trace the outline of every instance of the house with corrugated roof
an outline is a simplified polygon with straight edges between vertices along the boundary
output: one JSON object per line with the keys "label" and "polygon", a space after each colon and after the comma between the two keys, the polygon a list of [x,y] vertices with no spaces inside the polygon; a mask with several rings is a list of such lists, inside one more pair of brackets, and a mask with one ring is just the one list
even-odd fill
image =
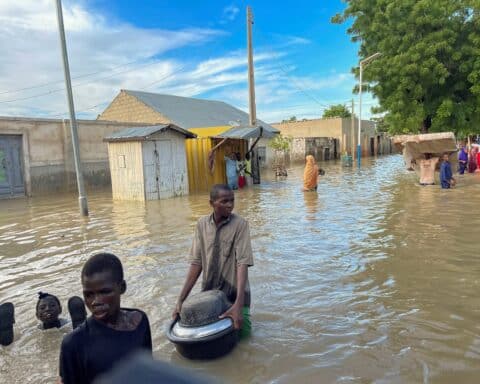
{"label": "house with corrugated roof", "polygon": [[174,124],[197,135],[197,139],[186,139],[186,152],[190,192],[208,191],[214,183],[224,183],[226,179],[224,163],[224,157],[234,152],[238,152],[243,155],[248,151],[249,143],[258,142],[260,161],[267,162],[266,142],[277,134],[279,130],[258,119],[256,126],[249,126],[249,114],[224,102],[128,90],[121,90],[107,108],[98,116],[98,120],[126,122],[144,124]]}

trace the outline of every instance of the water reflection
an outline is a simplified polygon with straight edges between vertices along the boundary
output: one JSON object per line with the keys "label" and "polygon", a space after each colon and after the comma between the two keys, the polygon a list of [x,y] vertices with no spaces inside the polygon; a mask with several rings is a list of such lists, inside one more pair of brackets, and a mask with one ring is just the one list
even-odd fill
{"label": "water reflection", "polygon": [[76,198],[68,195],[26,200],[0,201],[0,301],[12,300],[16,305],[16,336],[14,345],[0,349],[0,377],[8,383],[52,383],[57,375],[58,349],[63,332],[41,332],[36,327],[35,311],[36,291],[43,290],[57,294],[66,308],[67,297],[81,293],[79,275],[81,266],[89,255],[100,250],[109,250],[119,255],[124,263],[128,286],[123,305],[144,308],[151,321],[155,355],[159,358],[214,375],[228,383],[309,383],[313,382],[338,383],[450,383],[454,379],[462,383],[473,383],[480,372],[480,327],[478,323],[480,262],[477,257],[479,217],[475,198],[480,190],[480,177],[469,175],[459,180],[459,188],[443,192],[438,186],[422,188],[416,185],[415,175],[406,173],[399,156],[367,160],[360,168],[343,168],[336,162],[321,164],[327,173],[320,180],[317,194],[301,192],[303,166],[291,169],[287,180],[277,181],[264,177],[264,184],[236,192],[236,210],[250,222],[256,264],[250,271],[253,299],[254,337],[240,344],[228,357],[205,363],[190,362],[180,357],[163,334],[185,275],[188,255],[196,220],[210,211],[207,195],[150,202],[112,202],[109,193],[99,193],[89,196],[91,216],[86,220],[79,217]]}

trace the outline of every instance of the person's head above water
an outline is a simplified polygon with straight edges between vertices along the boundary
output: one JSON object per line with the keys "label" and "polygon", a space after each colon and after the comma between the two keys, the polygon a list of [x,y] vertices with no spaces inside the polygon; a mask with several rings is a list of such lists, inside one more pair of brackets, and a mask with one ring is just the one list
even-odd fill
{"label": "person's head above water", "polygon": [[215,219],[219,220],[228,218],[232,212],[234,205],[234,194],[232,190],[228,185],[222,184],[216,184],[211,188],[210,195],[210,204],[214,211],[214,215]]}
{"label": "person's head above water", "polygon": [[98,253],[89,258],[83,267],[81,274],[81,278],[83,289],[83,294],[86,306],[90,311],[94,319],[107,324],[113,324],[117,321],[120,310],[120,297],[126,290],[126,283],[124,279],[123,268],[121,262],[117,256],[109,253]]}
{"label": "person's head above water", "polygon": [[44,329],[59,327],[61,326],[59,319],[59,315],[61,314],[62,310],[60,301],[57,297],[48,293],[40,292],[38,294],[38,299],[36,307],[36,316],[42,323]]}

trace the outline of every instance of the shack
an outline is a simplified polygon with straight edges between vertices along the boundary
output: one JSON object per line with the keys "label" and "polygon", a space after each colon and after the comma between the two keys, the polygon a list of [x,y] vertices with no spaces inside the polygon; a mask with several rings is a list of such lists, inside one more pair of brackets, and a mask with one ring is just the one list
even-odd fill
{"label": "shack", "polygon": [[165,124],[152,126],[128,128],[108,135],[104,139],[108,144],[108,150],[113,199],[124,200],[153,200],[185,195],[189,192],[185,142],[185,138],[194,138],[196,135],[173,124]]}
{"label": "shack", "polygon": [[197,135],[196,139],[186,141],[186,151],[190,193],[208,192],[213,184],[226,182],[224,158],[233,152],[238,152],[242,155],[255,144],[258,151],[258,163],[268,162],[268,153],[265,143],[280,132],[263,121],[257,120],[256,126],[249,126],[249,117],[247,113],[221,101],[199,99],[128,90],[121,90],[108,107],[98,116],[98,120],[116,121],[143,124],[175,124]]}

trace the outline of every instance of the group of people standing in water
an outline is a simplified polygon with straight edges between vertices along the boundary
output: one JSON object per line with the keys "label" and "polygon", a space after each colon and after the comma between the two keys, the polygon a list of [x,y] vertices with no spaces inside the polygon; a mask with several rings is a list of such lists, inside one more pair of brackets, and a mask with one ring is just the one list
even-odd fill
{"label": "group of people standing in water", "polygon": [[466,170],[469,173],[480,172],[480,153],[478,144],[472,144],[470,150],[465,146],[462,146],[459,151],[458,158],[458,164],[459,162],[458,170],[459,174],[464,174]]}

